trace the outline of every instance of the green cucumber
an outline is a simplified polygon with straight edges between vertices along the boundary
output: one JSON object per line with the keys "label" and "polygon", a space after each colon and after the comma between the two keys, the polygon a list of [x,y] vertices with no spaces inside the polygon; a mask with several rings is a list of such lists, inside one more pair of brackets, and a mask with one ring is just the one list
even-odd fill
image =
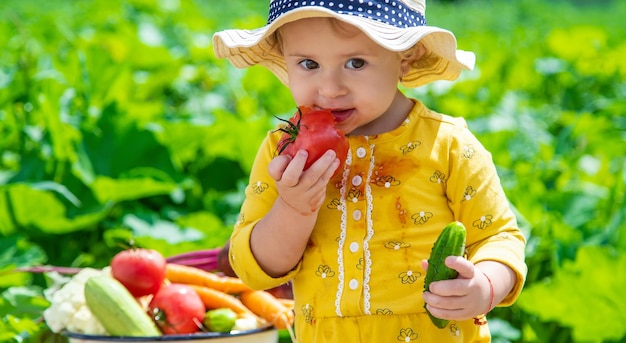
{"label": "green cucumber", "polygon": [[162,334],[152,319],[131,294],[119,281],[112,277],[107,275],[97,275],[89,278],[85,284],[84,294],[87,307],[103,326],[110,335],[115,336],[161,336]]}
{"label": "green cucumber", "polygon": [[[451,256],[463,256],[465,248],[466,230],[464,226],[461,222],[456,221],[447,225],[442,231],[435,242],[432,248],[431,254],[428,260],[428,267],[424,283],[424,291],[429,291],[430,284],[435,281],[454,279],[458,275],[457,271],[446,266],[445,261],[446,257]],[[448,324],[448,320],[438,318],[434,316],[426,309],[427,312],[433,324],[439,328],[444,328]],[[426,308],[426,304],[423,306]]]}

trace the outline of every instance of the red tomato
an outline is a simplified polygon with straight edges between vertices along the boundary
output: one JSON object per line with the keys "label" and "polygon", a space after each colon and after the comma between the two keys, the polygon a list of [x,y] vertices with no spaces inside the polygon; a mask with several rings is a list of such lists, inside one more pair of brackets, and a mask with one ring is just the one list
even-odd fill
{"label": "red tomato", "polygon": [[110,264],[112,276],[123,284],[130,292],[133,296],[139,297],[156,293],[160,288],[165,280],[166,272],[166,260],[158,251],[138,248],[125,250],[120,252],[114,256]]}
{"label": "red tomato", "polygon": [[340,166],[335,173],[336,175],[347,158],[349,144],[347,138],[342,130],[336,128],[336,122],[330,110],[315,110],[305,106],[301,106],[291,119],[290,117],[287,125],[279,130],[283,132],[281,139],[278,144],[278,150],[280,154],[286,154],[293,157],[298,150],[305,150],[309,153],[304,169],[308,168],[328,150],[333,149],[336,153],[340,161]]}
{"label": "red tomato", "polygon": [[155,294],[148,306],[148,312],[163,332],[165,334],[182,334],[198,332],[202,326],[206,309],[199,295],[190,286],[183,284],[166,284]]}

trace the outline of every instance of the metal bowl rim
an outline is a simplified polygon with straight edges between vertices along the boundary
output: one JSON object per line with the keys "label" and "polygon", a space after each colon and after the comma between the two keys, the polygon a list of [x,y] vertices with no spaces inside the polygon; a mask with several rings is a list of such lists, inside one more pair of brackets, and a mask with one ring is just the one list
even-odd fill
{"label": "metal bowl rim", "polygon": [[66,331],[64,335],[70,338],[73,338],[87,340],[109,342],[134,342],[157,341],[190,341],[202,339],[219,338],[233,337],[250,335],[276,329],[270,325],[264,327],[248,330],[238,330],[227,333],[219,332],[204,332],[189,334],[174,334],[158,336],[118,336],[92,335]]}

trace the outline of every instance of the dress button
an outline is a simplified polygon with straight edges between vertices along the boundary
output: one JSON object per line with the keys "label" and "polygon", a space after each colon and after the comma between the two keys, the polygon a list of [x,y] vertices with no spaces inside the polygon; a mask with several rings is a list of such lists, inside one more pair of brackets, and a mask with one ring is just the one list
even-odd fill
{"label": "dress button", "polygon": [[352,178],[352,182],[353,186],[359,186],[362,182],[362,177],[359,175],[357,175]]}
{"label": "dress button", "polygon": [[354,279],[351,279],[349,283],[349,287],[351,290],[355,290],[358,286],[359,283],[358,280]]}
{"label": "dress button", "polygon": [[350,251],[354,253],[358,251],[359,247],[359,244],[356,242],[352,242],[350,245]]}
{"label": "dress button", "polygon": [[356,152],[357,157],[362,158],[364,158],[367,154],[367,152],[365,148],[363,147],[359,147]]}
{"label": "dress button", "polygon": [[356,221],[360,220],[362,216],[362,212],[359,210],[355,210],[353,213],[353,219]]}

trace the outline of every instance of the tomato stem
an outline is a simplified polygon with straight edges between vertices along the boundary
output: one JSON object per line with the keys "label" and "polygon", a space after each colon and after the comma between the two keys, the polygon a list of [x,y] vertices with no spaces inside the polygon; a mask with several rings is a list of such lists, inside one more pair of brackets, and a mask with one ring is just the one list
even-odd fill
{"label": "tomato stem", "polygon": [[280,154],[286,149],[289,144],[294,143],[300,131],[302,115],[302,110],[298,106],[297,111],[297,121],[295,124],[290,120],[283,119],[276,116],[275,117],[279,120],[286,123],[287,125],[277,130],[289,135],[288,138],[281,139],[277,146],[278,154]]}

